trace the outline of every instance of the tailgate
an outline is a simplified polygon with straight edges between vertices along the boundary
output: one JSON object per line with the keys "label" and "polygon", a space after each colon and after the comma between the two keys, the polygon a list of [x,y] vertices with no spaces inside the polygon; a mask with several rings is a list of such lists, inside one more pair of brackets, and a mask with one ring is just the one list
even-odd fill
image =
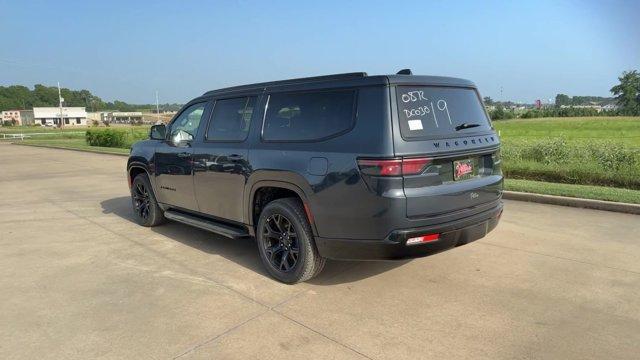
{"label": "tailgate", "polygon": [[454,156],[435,159],[427,166],[421,174],[408,176],[404,176],[404,188],[406,199],[408,217],[425,217],[454,212],[498,200],[501,196],[502,180],[499,152],[496,150],[486,154]]}
{"label": "tailgate", "polygon": [[415,162],[422,164],[427,160],[426,165],[410,174],[403,173],[403,181],[408,217],[426,217],[463,210],[498,200],[501,196],[502,182],[498,137],[492,127],[476,89],[472,87],[414,85],[410,86],[397,86],[391,90],[396,110],[392,112],[394,132],[394,147],[395,155],[410,163]]}

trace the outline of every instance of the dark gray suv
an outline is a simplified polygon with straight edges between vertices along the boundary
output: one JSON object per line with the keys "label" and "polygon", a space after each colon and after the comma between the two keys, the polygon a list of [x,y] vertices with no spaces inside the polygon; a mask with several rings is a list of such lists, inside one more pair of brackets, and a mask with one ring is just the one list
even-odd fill
{"label": "dark gray suv", "polygon": [[310,279],[321,271],[326,259],[394,259],[425,256],[482,238],[497,225],[502,211],[501,199],[503,180],[500,163],[499,139],[491,124],[476,88],[472,82],[455,78],[411,75],[409,70],[395,75],[369,76],[364,73],[352,73],[263,83],[234,87],[208,92],[186,104],[168,125],[152,126],[150,139],[133,144],[127,168],[134,212],[141,226],[156,226],[168,218],[232,238],[255,237],[262,261],[270,274],[281,282],[294,283]]}

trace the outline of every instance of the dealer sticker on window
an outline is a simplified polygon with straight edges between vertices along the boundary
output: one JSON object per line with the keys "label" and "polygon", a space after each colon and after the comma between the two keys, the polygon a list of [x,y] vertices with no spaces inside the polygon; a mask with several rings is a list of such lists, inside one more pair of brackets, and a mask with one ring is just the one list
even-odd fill
{"label": "dealer sticker on window", "polygon": [[409,130],[413,131],[418,130],[423,130],[423,125],[421,120],[419,119],[416,119],[412,120],[408,120],[408,122]]}

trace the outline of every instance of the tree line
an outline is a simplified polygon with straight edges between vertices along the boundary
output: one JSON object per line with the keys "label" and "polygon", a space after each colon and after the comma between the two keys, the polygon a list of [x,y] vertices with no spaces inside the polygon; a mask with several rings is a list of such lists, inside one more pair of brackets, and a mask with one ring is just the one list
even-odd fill
{"label": "tree line", "polygon": [[[29,109],[36,107],[58,106],[58,88],[36,84],[32,90],[25,86],[18,85],[6,86],[0,86],[0,111],[6,110]],[[103,101],[100,97],[94,95],[88,90],[72,90],[65,88],[61,88],[61,95],[64,100],[63,106],[74,107],[84,107],[89,111],[102,111],[106,110],[133,111],[150,110],[155,109],[155,104],[130,104],[123,101],[116,100],[112,102]],[[180,110],[181,104],[171,104],[167,103],[159,105],[161,110],[173,111]]]}
{"label": "tree line", "polygon": [[[484,98],[485,105],[492,105],[496,107],[488,112],[492,120],[519,118],[562,117],[610,116],[640,116],[640,73],[636,70],[622,72],[624,73],[618,78],[619,84],[611,88],[610,92],[615,96],[612,98],[593,96],[575,96],[571,97],[565,94],[556,94],[555,106],[548,107],[544,107],[540,109],[527,109],[524,111],[518,111],[509,108],[514,104],[510,102],[495,102],[489,97]],[[582,108],[576,106],[587,105],[594,103],[602,105],[614,102],[619,107],[614,110],[604,110],[598,111],[593,108]]]}

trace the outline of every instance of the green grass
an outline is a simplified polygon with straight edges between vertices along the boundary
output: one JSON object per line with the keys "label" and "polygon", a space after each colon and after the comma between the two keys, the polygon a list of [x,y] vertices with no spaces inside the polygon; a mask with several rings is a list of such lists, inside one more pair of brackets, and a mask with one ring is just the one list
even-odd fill
{"label": "green grass", "polygon": [[640,191],[608,187],[551,183],[527,180],[509,179],[505,179],[505,190],[533,193],[571,197],[610,201],[628,203],[640,204]]}
{"label": "green grass", "polygon": [[129,154],[129,149],[121,148],[100,147],[87,145],[83,137],[79,139],[59,139],[37,140],[32,140],[16,141],[13,143],[34,146],[40,146],[87,151],[93,152],[115,154]]}
{"label": "green grass", "polygon": [[82,132],[86,131],[88,127],[84,126],[69,126],[63,129],[53,128],[49,127],[33,126],[10,126],[8,127],[0,127],[0,133],[13,134],[22,133],[26,134],[31,133],[50,133],[52,134],[66,132]]}
{"label": "green grass", "polygon": [[591,141],[595,140],[610,141],[635,147],[640,147],[640,117],[577,117],[573,118],[555,118],[523,119],[503,120],[493,121],[494,126],[500,133],[501,139],[506,143],[527,139],[562,137],[570,141]]}
{"label": "green grass", "polygon": [[579,117],[571,118],[519,119],[494,122],[496,129],[500,131],[502,144],[503,170],[507,178],[583,185],[606,186],[640,190],[640,123],[640,117]]}
{"label": "green grass", "polygon": [[[6,126],[0,127],[0,134],[4,133],[8,134],[25,133],[23,134],[34,133],[52,133],[50,134],[65,132],[83,132],[89,129],[104,129],[108,127],[77,126],[68,125],[63,129],[49,127],[33,126]],[[148,132],[150,127],[149,125],[115,125],[108,128],[117,129],[127,129],[127,130]]]}

